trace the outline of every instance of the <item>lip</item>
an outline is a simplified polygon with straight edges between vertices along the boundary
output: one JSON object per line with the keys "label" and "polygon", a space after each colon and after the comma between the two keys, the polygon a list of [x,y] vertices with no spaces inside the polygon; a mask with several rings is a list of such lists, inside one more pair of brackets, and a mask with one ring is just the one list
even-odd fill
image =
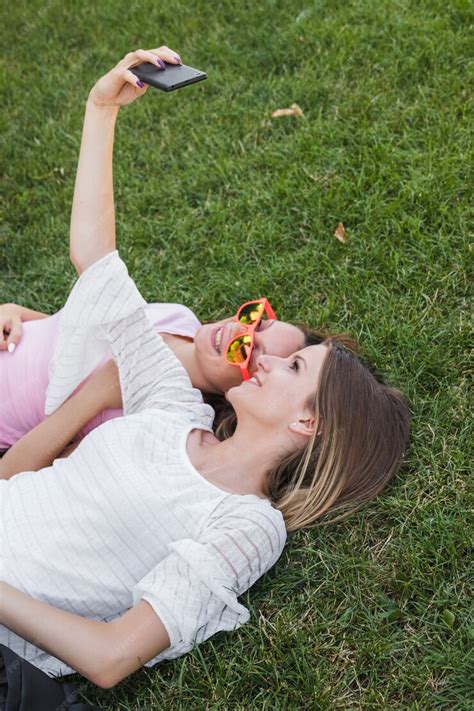
{"label": "lip", "polygon": [[216,352],[218,352],[216,346],[215,338],[218,330],[220,327],[221,326],[217,326],[213,328],[210,335],[210,339],[211,345]]}
{"label": "lip", "polygon": [[223,350],[227,344],[227,342],[225,339],[225,335],[226,325],[224,325],[221,327],[222,329],[220,341],[220,354],[224,353],[223,352]]}
{"label": "lip", "polygon": [[[211,332],[210,337],[211,344],[213,348],[218,355],[221,355],[222,351],[222,347],[223,343],[224,343],[223,338],[225,328],[226,327],[222,325],[214,327]],[[221,349],[220,353],[216,345],[216,338],[217,334],[222,328],[221,340],[220,343]]]}

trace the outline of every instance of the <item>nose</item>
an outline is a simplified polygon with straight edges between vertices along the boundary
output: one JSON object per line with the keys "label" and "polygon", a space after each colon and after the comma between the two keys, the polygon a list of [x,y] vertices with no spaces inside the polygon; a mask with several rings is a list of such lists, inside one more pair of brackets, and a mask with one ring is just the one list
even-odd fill
{"label": "nose", "polygon": [[281,357],[277,355],[261,354],[256,359],[256,368],[261,368],[267,372],[271,370],[276,367],[285,367],[289,360],[289,358]]}
{"label": "nose", "polygon": [[257,357],[256,362],[256,367],[261,369],[267,372],[271,369],[272,363],[277,357],[266,354],[262,354]]}
{"label": "nose", "polygon": [[247,333],[248,329],[245,325],[239,322],[231,322],[229,325],[229,336],[228,340],[230,340],[236,336],[241,335]]}

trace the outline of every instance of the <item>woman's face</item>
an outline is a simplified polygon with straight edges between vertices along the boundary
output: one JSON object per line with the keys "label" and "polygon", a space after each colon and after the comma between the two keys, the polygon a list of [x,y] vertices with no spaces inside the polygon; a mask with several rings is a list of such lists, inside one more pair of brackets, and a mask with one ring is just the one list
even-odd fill
{"label": "woman's face", "polygon": [[[243,378],[239,367],[228,363],[224,357],[225,347],[230,340],[235,336],[246,332],[246,327],[237,321],[234,316],[218,322],[202,325],[195,334],[194,341],[196,356],[203,373],[215,392],[226,392],[231,388],[242,383]],[[269,354],[275,356],[286,357],[304,346],[304,335],[299,328],[291,324],[274,319],[261,320],[254,334],[254,346],[248,369],[251,375],[255,372],[257,358],[261,355]]]}
{"label": "woman's face", "polygon": [[327,345],[321,344],[304,348],[285,358],[269,355],[258,356],[257,367],[252,378],[231,389],[227,394],[227,398],[237,412],[238,419],[247,414],[261,423],[274,427],[279,425],[285,427],[292,422],[307,418],[307,399],[317,390],[321,369],[329,351]]}

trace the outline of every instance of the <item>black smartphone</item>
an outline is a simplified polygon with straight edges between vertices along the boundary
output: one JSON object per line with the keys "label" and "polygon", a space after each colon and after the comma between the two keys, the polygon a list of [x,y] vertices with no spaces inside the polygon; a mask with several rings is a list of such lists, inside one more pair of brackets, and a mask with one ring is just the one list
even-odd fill
{"label": "black smartphone", "polygon": [[182,64],[177,65],[166,63],[165,69],[160,69],[150,63],[143,63],[130,69],[140,80],[152,86],[165,91],[171,91],[208,78],[206,73],[192,67]]}

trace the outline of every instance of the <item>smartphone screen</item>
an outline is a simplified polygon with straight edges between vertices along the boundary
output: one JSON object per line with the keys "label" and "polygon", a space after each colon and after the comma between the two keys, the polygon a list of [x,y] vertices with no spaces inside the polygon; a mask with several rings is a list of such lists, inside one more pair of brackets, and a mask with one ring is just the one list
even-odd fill
{"label": "smartphone screen", "polygon": [[129,68],[140,80],[156,88],[166,91],[171,91],[207,78],[207,74],[199,70],[184,64],[176,65],[166,63],[165,69],[159,69],[151,63],[145,63]]}

